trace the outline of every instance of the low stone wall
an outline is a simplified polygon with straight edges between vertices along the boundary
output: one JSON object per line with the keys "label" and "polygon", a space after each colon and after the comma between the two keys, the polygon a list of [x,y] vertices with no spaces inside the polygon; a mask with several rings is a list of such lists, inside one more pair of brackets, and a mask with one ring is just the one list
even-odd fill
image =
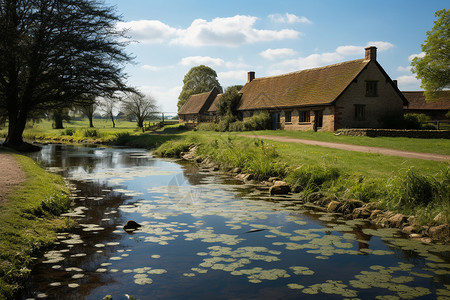
{"label": "low stone wall", "polygon": [[340,129],[336,131],[336,135],[360,136],[377,137],[404,137],[415,138],[438,139],[440,138],[445,139],[450,139],[450,130],[409,130],[387,129]]}

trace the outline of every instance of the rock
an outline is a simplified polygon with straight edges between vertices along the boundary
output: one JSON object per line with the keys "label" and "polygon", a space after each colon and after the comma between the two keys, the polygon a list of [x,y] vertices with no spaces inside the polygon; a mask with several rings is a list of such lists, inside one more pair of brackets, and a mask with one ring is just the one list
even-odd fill
{"label": "rock", "polygon": [[371,218],[372,220],[377,218],[381,213],[382,215],[382,211],[380,210],[373,210],[370,216],[370,220]]}
{"label": "rock", "polygon": [[314,193],[310,193],[306,198],[307,201],[310,202],[315,202],[322,198],[326,197],[327,196],[322,193],[318,192],[312,192]]}
{"label": "rock", "polygon": [[269,191],[270,195],[281,194],[287,194],[291,192],[291,188],[290,187],[286,182],[280,181],[275,181],[273,186],[270,187]]}
{"label": "rock", "polygon": [[234,168],[232,171],[232,172],[237,174],[241,172],[241,169],[239,168]]}
{"label": "rock", "polygon": [[349,214],[353,213],[354,209],[361,207],[364,205],[364,202],[359,200],[350,199],[346,199],[348,200],[342,201],[341,205],[338,210],[340,212],[345,214]]}
{"label": "rock", "polygon": [[419,224],[415,217],[413,216],[409,216],[407,220],[409,224],[409,225],[414,226],[418,226]]}
{"label": "rock", "polygon": [[327,209],[328,211],[332,212],[336,212],[340,206],[342,204],[338,201],[332,201],[328,204]]}
{"label": "rock", "polygon": [[406,221],[407,221],[407,217],[405,215],[401,214],[396,214],[392,216],[388,219],[389,224],[397,228],[401,228]]}
{"label": "rock", "polygon": [[448,224],[443,224],[445,225],[434,226],[430,227],[428,232],[431,237],[436,238],[447,238],[447,240],[450,236],[450,225]]}
{"label": "rock", "polygon": [[421,239],[423,236],[421,234],[415,233],[413,233],[408,236],[412,239]]}
{"label": "rock", "polygon": [[438,215],[437,214],[433,220],[435,223],[439,224],[443,224],[447,222],[447,220],[445,219],[447,219],[445,215],[440,212]]}
{"label": "rock", "polygon": [[321,206],[326,207],[332,200],[333,202],[333,198],[328,197],[324,197],[314,202],[314,203]]}
{"label": "rock", "polygon": [[405,232],[411,235],[411,234],[418,233],[418,231],[416,227],[417,226],[410,225],[403,228],[404,233]]}
{"label": "rock", "polygon": [[132,231],[137,229],[141,227],[141,225],[136,222],[132,220],[129,220],[123,227],[124,230],[127,231]]}
{"label": "rock", "polygon": [[371,211],[366,207],[361,207],[354,209],[352,213],[353,218],[367,218],[371,216]]}
{"label": "rock", "polygon": [[271,177],[266,181],[273,182],[278,181],[281,179],[278,177]]}

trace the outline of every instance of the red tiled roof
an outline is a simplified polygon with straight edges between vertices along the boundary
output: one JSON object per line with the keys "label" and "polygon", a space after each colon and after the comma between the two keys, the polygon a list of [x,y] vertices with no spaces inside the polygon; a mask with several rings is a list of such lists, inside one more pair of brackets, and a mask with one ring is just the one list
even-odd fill
{"label": "red tiled roof", "polygon": [[208,112],[215,112],[213,113],[217,112],[218,108],[217,109],[217,104],[222,97],[223,94],[218,94],[216,97],[208,110]]}
{"label": "red tiled roof", "polygon": [[423,91],[409,91],[405,92],[402,92],[403,94],[409,102],[409,104],[406,109],[411,110],[450,110],[450,91],[443,91],[439,92],[439,99],[435,101],[426,101],[425,96]]}
{"label": "red tiled roof", "polygon": [[300,71],[272,77],[257,78],[245,85],[241,91],[242,95],[241,101],[238,109],[242,110],[300,106],[332,104],[338,97],[358,75],[370,62],[370,60],[359,59],[318,68]]}
{"label": "red tiled roof", "polygon": [[215,88],[209,92],[191,95],[189,99],[187,101],[181,108],[178,112],[179,116],[181,114],[197,114],[202,113],[208,109],[210,105],[210,103],[215,99],[211,97],[216,97],[217,93],[217,91]]}

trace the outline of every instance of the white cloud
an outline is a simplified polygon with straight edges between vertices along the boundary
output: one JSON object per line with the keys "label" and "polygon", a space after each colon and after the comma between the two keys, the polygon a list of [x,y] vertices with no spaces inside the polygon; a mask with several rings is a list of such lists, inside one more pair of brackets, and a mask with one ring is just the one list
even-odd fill
{"label": "white cloud", "polygon": [[144,43],[161,43],[179,34],[179,30],[171,27],[157,20],[138,20],[140,21],[120,22],[117,25],[118,29],[123,30],[123,29],[127,30],[127,35],[133,40],[138,41]]}
{"label": "white cloud", "polygon": [[221,84],[224,88],[228,86],[235,85],[243,85],[246,83],[247,79],[247,71],[243,70],[232,70],[234,71],[218,72],[218,79]]}
{"label": "white cloud", "polygon": [[321,54],[313,54],[306,57],[302,57],[295,59],[286,60],[279,64],[283,69],[290,69],[290,71],[300,70],[313,68],[331,64],[335,63],[343,59],[341,55],[337,53],[323,53]]}
{"label": "white cloud", "polygon": [[286,48],[279,48],[277,49],[268,49],[260,53],[261,56],[267,59],[272,60],[279,58],[287,57],[296,55],[298,53],[292,49]]}
{"label": "white cloud", "polygon": [[368,42],[366,46],[373,46],[377,47],[377,50],[380,51],[385,51],[391,48],[395,47],[395,45],[389,42],[381,41],[371,41],[373,42]]}
{"label": "white cloud", "polygon": [[233,17],[221,18],[216,18],[211,21],[200,19],[195,19],[187,29],[177,29],[172,27],[157,20],[143,20],[127,22],[118,22],[117,29],[128,29],[128,34],[132,40],[144,43],[158,43],[167,42],[191,46],[221,46],[234,47],[245,44],[258,42],[291,39],[297,38],[301,33],[298,31],[290,29],[274,30],[263,30],[254,28],[258,17],[238,15]]}
{"label": "white cloud", "polygon": [[411,72],[411,68],[412,68],[411,66],[403,67],[404,66],[399,66],[398,68],[397,66],[397,71],[402,72]]}
{"label": "white cloud", "polygon": [[210,66],[223,66],[225,63],[225,61],[219,58],[214,58],[207,56],[189,56],[191,57],[186,57],[181,60],[180,64],[184,66],[185,66],[205,65]]}
{"label": "white cloud", "polygon": [[420,90],[420,87],[421,81],[417,79],[415,75],[405,75],[397,78],[398,84],[400,90]]}
{"label": "white cloud", "polygon": [[336,53],[347,56],[351,56],[358,55],[362,56],[364,53],[364,47],[360,46],[357,46],[350,45],[346,46],[340,46],[336,49]]}
{"label": "white cloud", "polygon": [[293,14],[291,14],[287,13],[283,15],[281,14],[272,14],[268,16],[271,21],[277,23],[285,23],[289,24],[298,23],[303,23],[310,24],[312,23],[310,20],[303,16],[301,17],[299,17]]}
{"label": "white cloud", "polygon": [[408,60],[411,61],[415,58],[417,57],[422,58],[424,57],[426,53],[424,52],[422,52],[418,54],[413,54],[408,57]]}
{"label": "white cloud", "polygon": [[191,25],[180,33],[178,38],[172,41],[174,43],[192,46],[220,46],[235,47],[243,44],[286,39],[296,39],[300,34],[300,32],[288,29],[283,29],[278,31],[274,30],[261,30],[254,28],[257,18],[252,16],[247,16],[237,15],[233,17],[223,18],[216,18],[209,22],[202,19],[197,19],[193,21]]}
{"label": "white cloud", "polygon": [[159,67],[148,65],[143,65],[141,68],[144,70],[154,71],[158,71],[162,69],[163,68]]}

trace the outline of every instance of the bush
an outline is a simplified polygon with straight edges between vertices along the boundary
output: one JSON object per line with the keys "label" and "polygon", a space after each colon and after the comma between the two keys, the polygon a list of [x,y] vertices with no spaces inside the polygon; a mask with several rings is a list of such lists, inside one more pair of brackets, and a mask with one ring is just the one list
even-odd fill
{"label": "bush", "polygon": [[116,133],[115,135],[114,144],[122,146],[125,145],[127,145],[130,140],[131,140],[131,136],[130,133],[126,132],[121,132],[123,133]]}
{"label": "bush", "polygon": [[260,113],[255,115],[245,121],[245,127],[247,131],[259,130],[263,130],[270,129],[271,125],[271,118],[269,113],[267,112],[262,112]]}
{"label": "bush", "polygon": [[245,122],[241,121],[237,121],[230,124],[229,125],[229,131],[234,131],[238,132],[242,131],[246,131],[246,127]]}
{"label": "bush", "polygon": [[217,130],[222,132],[229,131],[229,128],[230,124],[236,121],[236,119],[234,116],[230,115],[226,115],[226,116],[222,118],[220,122],[219,122],[217,126]]}
{"label": "bush", "polygon": [[76,130],[72,128],[68,128],[64,129],[61,133],[62,136],[73,136],[76,132]]}
{"label": "bush", "polygon": [[217,124],[211,123],[201,123],[195,128],[200,131],[218,131],[217,126]]}

